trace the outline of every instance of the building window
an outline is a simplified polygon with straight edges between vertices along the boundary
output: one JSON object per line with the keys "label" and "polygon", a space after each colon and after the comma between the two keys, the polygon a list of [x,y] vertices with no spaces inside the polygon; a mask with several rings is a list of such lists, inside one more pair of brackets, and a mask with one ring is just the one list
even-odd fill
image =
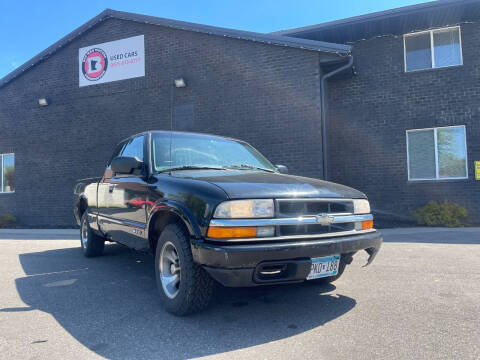
{"label": "building window", "polygon": [[457,179],[468,179],[467,156],[465,126],[452,126],[450,127],[442,127],[436,128],[407,130],[406,136],[407,141],[408,180],[434,180]]}
{"label": "building window", "polygon": [[427,69],[463,65],[461,43],[460,26],[452,27],[426,31],[409,34],[404,34],[404,50],[405,72]]}
{"label": "building window", "polygon": [[14,183],[14,154],[0,154],[0,167],[1,171],[0,188],[0,193],[10,193],[15,191]]}

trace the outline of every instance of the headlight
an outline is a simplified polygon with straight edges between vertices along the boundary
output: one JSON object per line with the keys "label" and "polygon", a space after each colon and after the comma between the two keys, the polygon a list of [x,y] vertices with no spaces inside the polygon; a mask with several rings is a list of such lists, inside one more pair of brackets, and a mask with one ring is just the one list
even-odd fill
{"label": "headlight", "polygon": [[216,209],[214,214],[214,218],[269,218],[274,216],[274,207],[272,199],[257,199],[255,200],[237,200],[227,201],[220,204]]}
{"label": "headlight", "polygon": [[370,212],[370,205],[368,200],[362,199],[356,199],[353,201],[354,209],[354,214],[369,214]]}

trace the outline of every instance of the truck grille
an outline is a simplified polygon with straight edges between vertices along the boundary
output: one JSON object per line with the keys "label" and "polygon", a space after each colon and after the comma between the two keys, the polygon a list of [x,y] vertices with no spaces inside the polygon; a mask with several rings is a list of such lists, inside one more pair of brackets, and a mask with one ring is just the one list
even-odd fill
{"label": "truck grille", "polygon": [[258,218],[232,219],[214,218],[210,220],[210,227],[220,228],[252,227],[262,228],[270,234],[264,237],[260,235],[246,238],[230,238],[226,239],[206,238],[210,241],[226,241],[232,243],[246,241],[258,242],[283,241],[292,241],[296,239],[303,241],[310,239],[315,240],[324,239],[374,232],[372,213],[360,213],[354,214],[354,199],[308,199],[274,199],[275,209],[275,216],[271,218]]}
{"label": "truck grille", "polygon": [[324,213],[347,214],[353,213],[353,200],[344,199],[292,199],[276,199],[277,207],[277,217],[281,218],[305,216],[312,216]]}
{"label": "truck grille", "polygon": [[[313,216],[321,214],[353,214],[353,201],[348,199],[276,199],[276,218],[293,218],[305,216]],[[347,231],[351,231],[355,229],[355,223],[344,223],[326,226],[319,224],[283,225],[279,225],[276,230],[277,236],[308,235],[324,234]]]}
{"label": "truck grille", "polygon": [[304,235],[326,234],[330,233],[346,231],[350,231],[354,230],[354,223],[345,223],[343,224],[337,224],[328,226],[324,226],[319,224],[299,225],[282,225],[278,226],[278,232],[279,236]]}

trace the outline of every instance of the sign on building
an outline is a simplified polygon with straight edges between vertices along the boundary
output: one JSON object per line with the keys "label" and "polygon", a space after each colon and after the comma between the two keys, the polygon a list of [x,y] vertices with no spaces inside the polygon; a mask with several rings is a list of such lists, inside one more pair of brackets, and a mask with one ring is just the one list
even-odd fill
{"label": "sign on building", "polygon": [[480,180],[480,161],[475,161],[475,178],[476,180]]}
{"label": "sign on building", "polygon": [[126,79],[145,76],[144,34],[116,41],[93,45],[79,49],[79,87],[86,86]]}

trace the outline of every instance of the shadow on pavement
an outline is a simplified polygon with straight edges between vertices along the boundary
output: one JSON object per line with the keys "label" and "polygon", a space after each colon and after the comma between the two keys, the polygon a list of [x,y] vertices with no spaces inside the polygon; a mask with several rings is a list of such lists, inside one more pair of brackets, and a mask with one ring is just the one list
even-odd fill
{"label": "shadow on pavement", "polygon": [[381,231],[385,242],[414,243],[426,243],[449,244],[480,244],[480,228],[403,228],[397,229],[382,229]]}
{"label": "shadow on pavement", "polygon": [[[211,307],[202,313],[182,318],[174,317],[163,310],[158,301],[154,276],[154,258],[148,255],[136,253],[119,245],[108,245],[103,257],[88,259],[83,257],[79,248],[70,248],[21,254],[20,261],[27,276],[16,280],[17,290],[22,299],[28,306],[19,308],[5,308],[0,310],[4,312],[19,312],[37,309],[51,314],[59,324],[82,344],[100,355],[109,358],[189,358],[225,352],[266,343],[293,336],[322,325],[350,311],[356,304],[354,299],[341,295],[325,294],[335,289],[334,285],[300,284],[262,288],[235,289],[219,288]],[[49,335],[45,333],[45,338],[37,341],[47,341]]]}

